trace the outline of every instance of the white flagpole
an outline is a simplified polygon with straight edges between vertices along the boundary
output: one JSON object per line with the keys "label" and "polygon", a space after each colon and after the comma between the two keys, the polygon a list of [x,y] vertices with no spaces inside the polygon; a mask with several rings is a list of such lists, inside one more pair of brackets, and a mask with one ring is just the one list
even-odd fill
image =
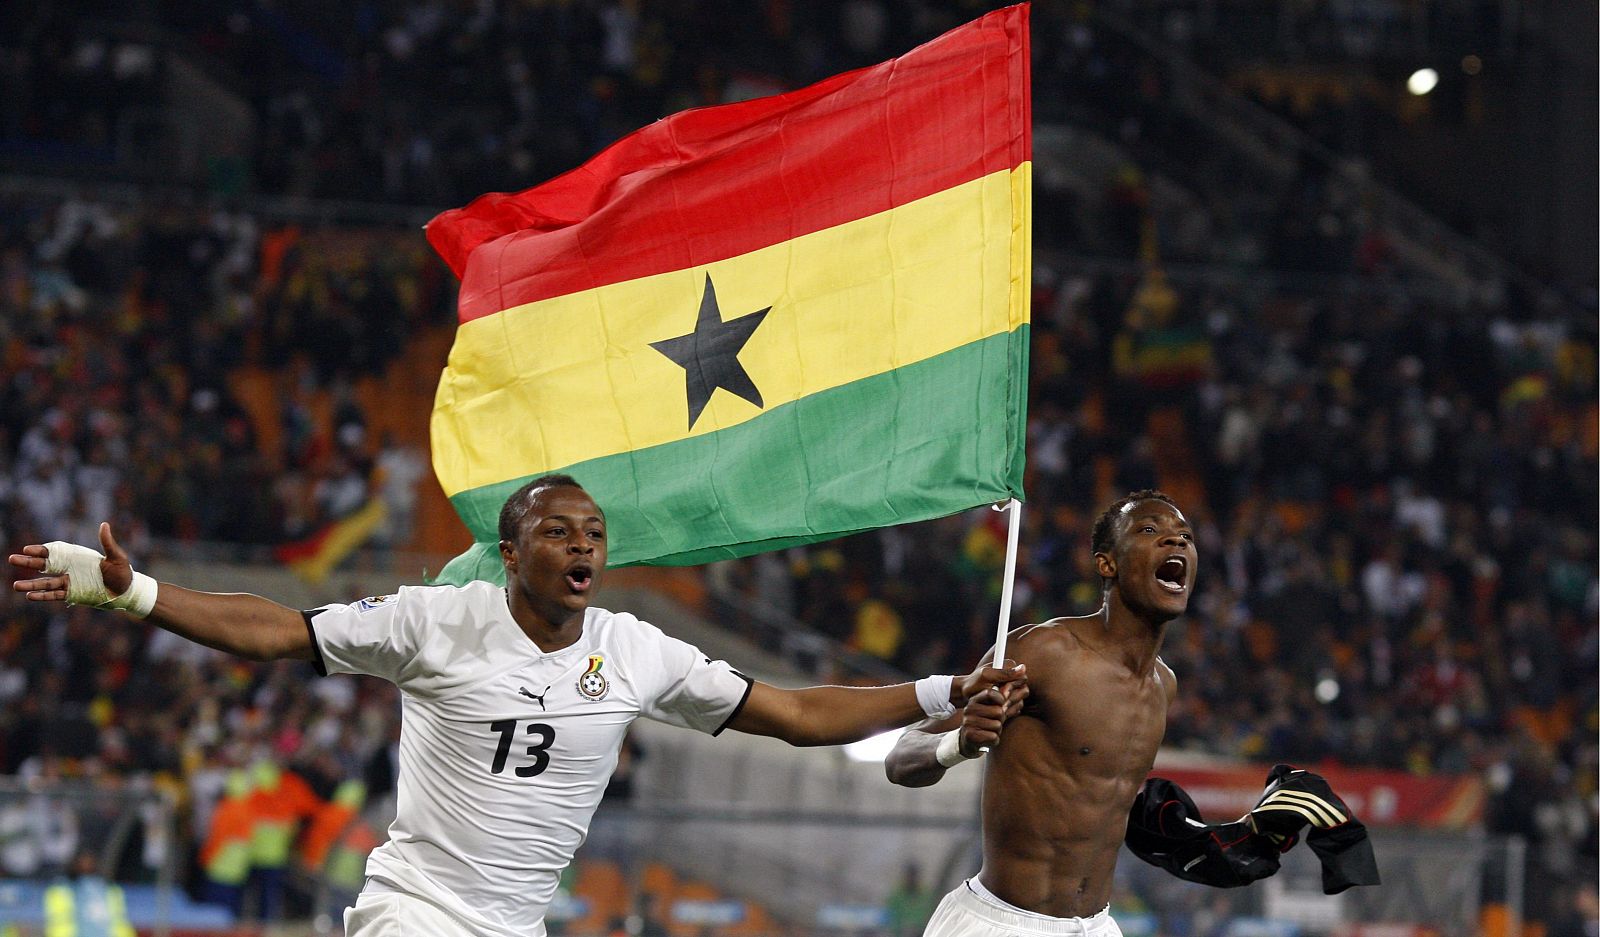
{"label": "white flagpole", "polygon": [[1019,543],[1021,502],[1011,497],[1004,506],[994,505],[992,509],[1009,513],[1007,548],[998,620],[997,635],[994,647],[993,667],[1003,667],[1009,628],[1017,552]]}
{"label": "white flagpole", "polygon": [[[997,630],[992,667],[1003,667],[1009,628],[1016,561],[1020,530],[1021,501],[1011,497],[1004,505],[992,505],[993,510],[1009,513],[1008,525],[1007,548],[999,610]],[[985,746],[980,750],[986,754],[990,748]]]}

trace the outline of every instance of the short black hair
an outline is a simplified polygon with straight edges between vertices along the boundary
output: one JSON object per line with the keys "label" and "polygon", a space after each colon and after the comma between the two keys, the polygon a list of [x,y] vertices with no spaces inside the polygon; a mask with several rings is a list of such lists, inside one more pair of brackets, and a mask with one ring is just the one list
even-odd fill
{"label": "short black hair", "polygon": [[498,534],[501,541],[515,541],[519,529],[531,506],[532,496],[540,490],[555,487],[572,487],[584,491],[583,487],[573,476],[562,473],[551,473],[534,478],[519,488],[508,497],[502,507],[498,521]]}
{"label": "short black hair", "polygon": [[1110,553],[1115,545],[1116,523],[1126,505],[1146,500],[1159,500],[1182,512],[1172,497],[1158,490],[1147,488],[1132,492],[1110,505],[1096,520],[1092,529],[1091,546],[1093,553]]}

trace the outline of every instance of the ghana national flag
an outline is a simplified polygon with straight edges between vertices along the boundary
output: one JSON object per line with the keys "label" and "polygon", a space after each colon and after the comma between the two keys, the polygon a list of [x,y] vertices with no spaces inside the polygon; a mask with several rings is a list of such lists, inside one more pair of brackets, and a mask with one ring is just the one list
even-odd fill
{"label": "ghana national flag", "polygon": [[1022,4],[993,12],[890,61],[772,97],[678,113],[631,134],[569,173],[520,193],[487,195],[430,221],[426,236],[461,279],[458,334],[440,382],[432,419],[433,461],[439,481],[477,542],[442,571],[438,581],[502,580],[495,528],[504,498],[531,477],[557,471],[573,474],[607,512],[611,565],[703,563],[936,516],[1021,494],[1028,346],[1031,236],[1031,154],[1028,7]]}

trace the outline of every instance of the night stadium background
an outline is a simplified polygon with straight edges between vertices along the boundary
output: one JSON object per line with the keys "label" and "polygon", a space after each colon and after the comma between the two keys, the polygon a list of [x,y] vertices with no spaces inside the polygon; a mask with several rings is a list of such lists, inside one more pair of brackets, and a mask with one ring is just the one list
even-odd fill
{"label": "night stadium background", "polygon": [[[1190,887],[1124,855],[1113,910],[1129,937],[1596,934],[1597,725],[1596,6],[1560,0],[1037,0],[1033,11],[1035,252],[1025,520],[1014,607],[1017,621],[1091,612],[1100,599],[1087,548],[1093,516],[1125,491],[1154,485],[1172,493],[1198,526],[1200,587],[1163,650],[1181,686],[1156,772],[1180,780],[1220,817],[1248,807],[1274,761],[1324,770],[1373,830],[1386,884],[1328,899],[1301,848],[1277,878],[1237,892]],[[484,192],[519,190],[572,168],[625,133],[678,110],[771,94],[895,56],[998,5],[930,0],[478,0],[84,2],[0,7],[0,541],[96,543],[96,523],[109,518],[141,570],[194,587],[254,591],[302,608],[384,592],[436,570],[469,542],[429,469],[427,417],[454,328],[455,280],[423,240],[421,223]],[[385,683],[228,659],[142,625],[83,610],[31,607],[0,594],[0,933],[41,934],[43,888],[67,875],[119,882],[139,934],[332,933],[392,812],[398,694]],[[640,725],[549,923],[553,933],[700,936],[920,934],[923,903],[977,868],[976,770],[925,792],[890,788],[871,752],[808,751]],[[615,570],[598,604],[631,611],[779,684],[892,681],[927,672],[965,672],[992,640],[1005,538],[1002,516],[983,510],[702,568]],[[209,902],[208,845],[226,823],[279,823],[292,847],[253,866],[236,908]]]}

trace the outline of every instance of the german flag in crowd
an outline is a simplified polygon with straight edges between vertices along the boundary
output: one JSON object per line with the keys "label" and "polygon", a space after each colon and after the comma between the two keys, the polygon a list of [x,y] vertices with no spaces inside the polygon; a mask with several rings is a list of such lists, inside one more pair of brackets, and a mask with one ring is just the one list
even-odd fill
{"label": "german flag in crowd", "polygon": [[321,584],[345,558],[369,539],[386,518],[386,506],[380,497],[372,496],[362,508],[339,520],[329,523],[303,539],[277,546],[273,552],[277,560],[288,565],[303,578],[314,584]]}
{"label": "german flag in crowd", "polygon": [[439,581],[501,580],[496,517],[506,497],[528,478],[556,470],[574,474],[608,514],[612,563],[697,564],[932,517],[1021,494],[1027,377],[1031,236],[1031,157],[1028,6],[994,11],[893,60],[778,96],[678,113],[623,138],[579,168],[520,194],[489,194],[431,221],[427,237],[461,279],[458,335],[439,385],[432,419],[433,459],[439,480],[478,544],[443,570]]}

